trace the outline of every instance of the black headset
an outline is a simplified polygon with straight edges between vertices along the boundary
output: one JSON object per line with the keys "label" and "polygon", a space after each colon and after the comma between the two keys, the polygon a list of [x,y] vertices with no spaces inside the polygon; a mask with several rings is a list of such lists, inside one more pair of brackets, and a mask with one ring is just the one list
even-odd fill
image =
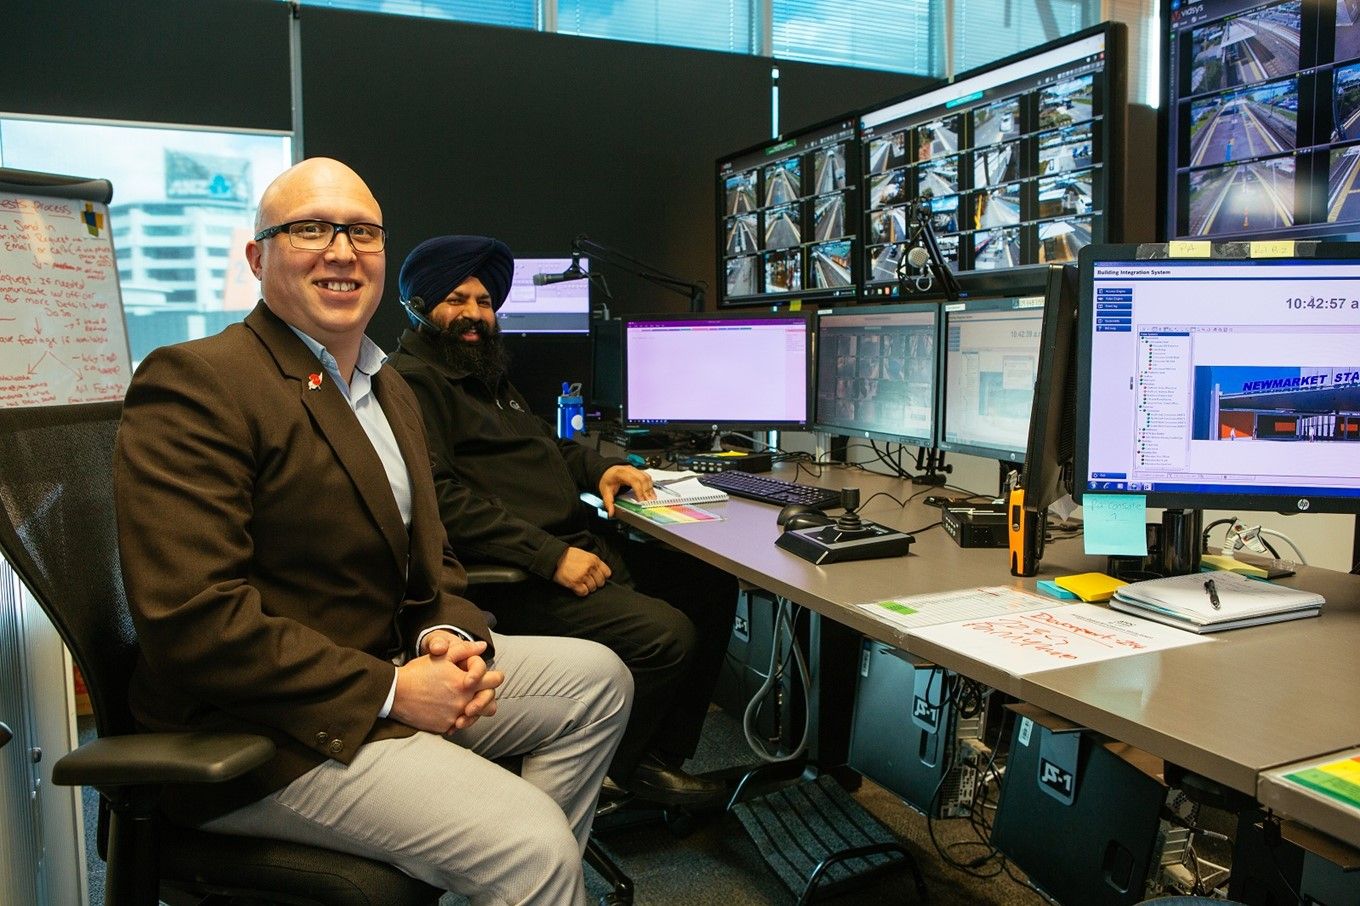
{"label": "black headset", "polygon": [[442,329],[429,318],[425,312],[426,304],[422,297],[414,295],[411,299],[400,298],[399,301],[411,317],[421,325],[436,333],[440,333]]}

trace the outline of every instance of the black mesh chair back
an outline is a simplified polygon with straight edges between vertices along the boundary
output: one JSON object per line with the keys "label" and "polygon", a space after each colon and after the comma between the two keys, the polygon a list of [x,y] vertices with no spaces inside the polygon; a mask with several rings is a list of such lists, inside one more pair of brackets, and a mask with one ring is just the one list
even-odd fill
{"label": "black mesh chair back", "polygon": [[[60,760],[53,771],[56,782],[97,786],[101,793],[101,851],[108,863],[107,903],[155,904],[158,889],[202,897],[239,897],[255,901],[326,906],[429,906],[442,893],[384,863],[336,852],[272,840],[213,834],[178,827],[162,834],[154,810],[160,782],[154,769],[142,781],[138,767],[122,768],[119,746],[135,729],[126,696],[137,655],[137,641],[122,583],[112,488],[112,457],[122,405],[111,402],[60,406],[0,409],[0,550],[58,630],[86,681],[99,739]],[[162,734],[135,735],[139,755],[159,736],[192,736],[195,742],[247,739],[259,745],[268,741],[240,734]],[[172,747],[160,762],[188,759],[190,750]]]}

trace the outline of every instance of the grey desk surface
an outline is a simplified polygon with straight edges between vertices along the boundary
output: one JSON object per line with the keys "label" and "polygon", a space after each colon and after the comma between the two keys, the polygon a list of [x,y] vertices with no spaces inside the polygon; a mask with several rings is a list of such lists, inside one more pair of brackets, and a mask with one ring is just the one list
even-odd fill
{"label": "grey desk surface", "polygon": [[[779,594],[869,636],[951,669],[1241,791],[1256,795],[1258,773],[1273,767],[1360,745],[1360,577],[1304,568],[1294,582],[1321,592],[1328,601],[1321,617],[1218,634],[1210,643],[1017,677],[961,653],[935,647],[863,615],[852,604],[887,597],[992,585],[1032,588],[1034,580],[1011,577],[1005,549],[961,549],[938,527],[919,532],[909,556],[818,567],[776,547],[775,508],[735,498],[703,507],[723,516],[723,521],[662,526],[619,510],[621,520],[773,593]],[[901,498],[919,490],[899,481],[854,470],[832,469],[819,478],[781,466],[776,476],[829,487],[858,486],[864,499],[880,489]],[[905,530],[917,530],[937,520],[939,512],[915,499],[905,508],[881,496],[862,507],[863,517]],[[1039,577],[1104,570],[1104,558],[1085,557],[1079,538],[1051,544]]]}

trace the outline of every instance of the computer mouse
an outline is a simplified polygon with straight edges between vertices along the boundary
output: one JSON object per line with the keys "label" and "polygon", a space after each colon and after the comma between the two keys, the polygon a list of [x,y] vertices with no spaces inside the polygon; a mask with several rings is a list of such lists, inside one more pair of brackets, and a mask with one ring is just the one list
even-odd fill
{"label": "computer mouse", "polygon": [[822,512],[815,507],[805,504],[800,504],[795,503],[786,505],[779,511],[776,521],[778,525],[783,526],[793,517],[800,514],[817,513]]}
{"label": "computer mouse", "polygon": [[813,527],[821,527],[835,524],[835,519],[819,510],[811,509],[807,512],[803,512],[793,515],[784,523],[784,532]]}

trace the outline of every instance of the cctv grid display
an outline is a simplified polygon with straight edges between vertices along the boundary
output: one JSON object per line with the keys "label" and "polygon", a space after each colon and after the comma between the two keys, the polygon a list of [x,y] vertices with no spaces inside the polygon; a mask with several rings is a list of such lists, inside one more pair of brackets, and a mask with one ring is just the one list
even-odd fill
{"label": "cctv grid display", "polygon": [[816,430],[943,449],[1016,462],[1024,460],[1041,341],[1044,298],[985,298],[939,306],[933,304],[833,309],[819,313],[817,323]]}
{"label": "cctv grid display", "polygon": [[979,272],[1074,260],[1081,246],[1108,238],[1114,168],[1106,155],[1123,115],[1122,28],[1114,24],[1087,31],[986,69],[962,75],[952,84],[910,96],[860,115],[864,171],[864,293],[867,298],[900,295],[896,266],[912,238],[907,202],[928,199],[941,252],[957,273]]}
{"label": "cctv grid display", "polygon": [[849,117],[803,130],[720,159],[717,164],[719,252],[723,290],[721,301],[727,305],[777,301],[783,298],[829,298],[854,296],[858,284],[859,158],[854,119]]}
{"label": "cctv grid display", "polygon": [[1163,105],[1167,118],[1165,223],[1168,237],[1232,238],[1306,236],[1360,238],[1360,3],[1355,0],[1208,0],[1194,4],[1176,1],[1162,12],[1167,31]]}
{"label": "cctv grid display", "polygon": [[1360,254],[1355,246],[1321,244],[1315,258],[1141,260],[1135,246],[1105,246],[1082,256],[1079,306],[1076,493],[1145,494],[1148,506],[1355,512],[1360,506],[1360,472],[1355,467],[1360,441]]}

